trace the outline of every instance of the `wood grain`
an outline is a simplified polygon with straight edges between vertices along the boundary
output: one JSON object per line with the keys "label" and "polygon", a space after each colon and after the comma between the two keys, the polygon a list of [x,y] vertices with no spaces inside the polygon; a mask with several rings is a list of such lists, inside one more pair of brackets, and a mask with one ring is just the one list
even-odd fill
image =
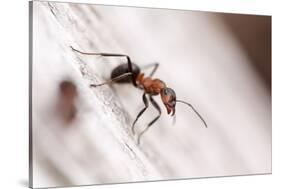
{"label": "wood grain", "polygon": [[[271,106],[270,95],[256,72],[249,66],[247,57],[221,20],[219,15],[200,12],[102,6],[35,1],[33,11],[33,105],[33,187],[81,185],[203,177],[264,173],[271,173]],[[127,53],[133,61],[141,66],[157,61],[161,65],[155,76],[164,81],[177,92],[178,98],[192,103],[207,121],[209,127],[207,130],[193,112],[184,105],[177,104],[177,120],[175,125],[172,124],[172,118],[167,115],[162,104],[163,116],[143,137],[140,145],[137,145],[135,136],[131,134],[131,125],[135,117],[143,106],[141,98],[142,92],[130,86],[104,86],[90,89],[89,84],[102,82],[108,78],[112,69],[124,60],[122,59],[87,56],[73,52],[69,46],[88,52],[104,52]],[[74,105],[65,107],[75,107],[75,114],[73,120],[66,122],[58,108],[62,101],[59,90],[61,81],[71,81],[77,89],[77,96],[73,97]],[[158,113],[150,108],[139,121],[136,127],[138,134]]]}

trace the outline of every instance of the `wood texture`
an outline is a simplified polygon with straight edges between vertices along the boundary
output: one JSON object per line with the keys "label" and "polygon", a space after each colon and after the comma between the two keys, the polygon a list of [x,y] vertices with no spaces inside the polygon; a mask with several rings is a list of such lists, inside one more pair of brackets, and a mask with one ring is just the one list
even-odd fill
{"label": "wood texture", "polygon": [[[264,173],[271,173],[271,105],[270,94],[255,71],[249,66],[247,57],[221,20],[219,14],[211,14],[200,12],[86,5],[35,1],[33,12],[33,92],[33,178],[35,187],[97,184],[202,177]],[[89,88],[90,83],[100,83],[108,78],[112,69],[124,60],[113,58],[106,58],[81,55],[72,51],[70,46],[89,52],[103,52],[126,53],[140,66],[157,61],[161,65],[155,76],[164,81],[177,92],[178,98],[192,103],[207,121],[209,128],[205,128],[193,112],[187,107],[181,104],[177,105],[177,119],[175,125],[167,114],[162,103],[163,114],[159,121],[144,135],[139,146],[131,132],[131,125],[135,117],[143,106],[141,98],[142,92],[130,86],[104,86],[97,88]],[[73,119],[67,122],[58,107],[61,103],[59,92],[59,83],[65,80],[73,82],[77,88],[77,96],[74,103],[76,113]],[[150,108],[139,121],[136,127],[138,134],[158,113]]]}

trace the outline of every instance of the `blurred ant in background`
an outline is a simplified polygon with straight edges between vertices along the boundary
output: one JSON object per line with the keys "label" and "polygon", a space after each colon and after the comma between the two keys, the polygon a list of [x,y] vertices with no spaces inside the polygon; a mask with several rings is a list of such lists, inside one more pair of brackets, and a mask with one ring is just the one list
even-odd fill
{"label": "blurred ant in background", "polygon": [[135,87],[144,91],[142,98],[145,106],[138,114],[132,125],[132,133],[135,134],[135,125],[137,121],[149,106],[148,99],[156,110],[158,111],[158,114],[147,126],[139,135],[137,141],[139,145],[140,139],[143,134],[158,120],[161,115],[161,108],[154,99],[153,96],[160,95],[163,103],[166,108],[168,116],[171,112],[171,116],[175,116],[175,107],[177,102],[185,104],[189,106],[198,116],[204,124],[207,129],[207,125],[205,121],[202,117],[195,109],[191,104],[181,100],[177,100],[175,91],[167,86],[162,80],[158,79],[153,79],[152,77],[156,71],[159,66],[159,63],[153,63],[146,66],[146,68],[153,67],[151,72],[148,77],[144,77],[144,73],[141,72],[141,68],[137,65],[132,62],[129,56],[124,54],[102,53],[89,53],[80,51],[71,47],[72,50],[84,55],[93,55],[107,57],[122,57],[126,58],[126,64],[121,64],[112,70],[111,75],[111,79],[103,83],[97,84],[91,84],[90,87],[97,87],[108,84],[117,83],[132,83]]}
{"label": "blurred ant in background", "polygon": [[60,82],[59,87],[59,97],[57,105],[58,113],[65,122],[66,123],[70,123],[75,119],[77,112],[76,106],[75,105],[75,101],[78,95],[77,87],[76,87],[75,83],[69,80],[64,80]]}

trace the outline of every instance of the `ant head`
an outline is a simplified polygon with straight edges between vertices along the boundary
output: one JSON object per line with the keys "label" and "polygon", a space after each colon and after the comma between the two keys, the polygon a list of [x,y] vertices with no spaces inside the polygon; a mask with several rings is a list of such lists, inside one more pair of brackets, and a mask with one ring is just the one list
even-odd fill
{"label": "ant head", "polygon": [[172,112],[171,116],[174,116],[175,114],[175,107],[177,102],[182,103],[190,107],[194,111],[204,124],[207,129],[207,124],[203,118],[195,109],[190,103],[181,100],[177,100],[176,98],[176,94],[173,89],[165,87],[166,88],[162,88],[160,92],[161,96],[161,98],[167,110],[167,113],[170,114]]}
{"label": "ant head", "polygon": [[160,91],[162,101],[165,106],[167,110],[167,113],[170,114],[172,112],[171,116],[172,115],[173,117],[175,113],[176,99],[176,94],[174,90],[170,88],[165,88],[161,89],[161,93]]}

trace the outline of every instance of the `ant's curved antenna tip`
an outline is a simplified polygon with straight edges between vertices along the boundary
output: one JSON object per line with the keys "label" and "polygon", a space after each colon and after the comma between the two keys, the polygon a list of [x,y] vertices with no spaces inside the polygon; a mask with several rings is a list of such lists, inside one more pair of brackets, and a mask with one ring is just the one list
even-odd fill
{"label": "ant's curved antenna tip", "polygon": [[202,120],[204,124],[205,128],[209,128],[208,127],[205,121]]}
{"label": "ant's curved antenna tip", "polygon": [[176,123],[176,113],[173,117],[172,124],[175,125]]}
{"label": "ant's curved antenna tip", "polygon": [[205,127],[208,128],[207,124],[205,120],[203,118],[191,104],[181,100],[176,100],[176,102],[179,102],[187,105],[192,108],[193,112],[194,111],[204,124]]}

